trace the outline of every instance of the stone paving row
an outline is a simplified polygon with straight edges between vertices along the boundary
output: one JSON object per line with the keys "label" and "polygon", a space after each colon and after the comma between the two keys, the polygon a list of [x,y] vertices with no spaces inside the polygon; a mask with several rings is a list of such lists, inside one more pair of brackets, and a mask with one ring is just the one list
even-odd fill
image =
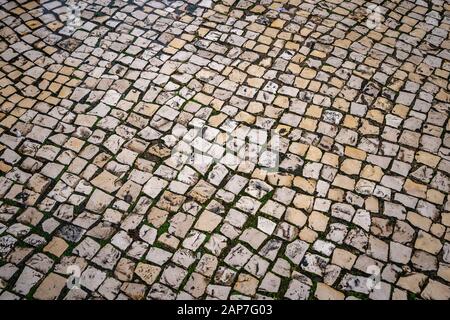
{"label": "stone paving row", "polygon": [[423,1],[301,0],[65,1],[0,0],[0,299],[446,299],[450,299],[450,137],[449,133],[450,3],[443,0]]}

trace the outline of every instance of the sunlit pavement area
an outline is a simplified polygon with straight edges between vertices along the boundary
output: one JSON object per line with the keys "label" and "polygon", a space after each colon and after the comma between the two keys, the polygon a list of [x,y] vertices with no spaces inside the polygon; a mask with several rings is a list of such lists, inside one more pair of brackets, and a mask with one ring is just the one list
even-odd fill
{"label": "sunlit pavement area", "polygon": [[303,0],[63,1],[0,0],[0,299],[294,299],[450,299],[450,136],[449,131],[450,3],[444,0],[422,1]]}

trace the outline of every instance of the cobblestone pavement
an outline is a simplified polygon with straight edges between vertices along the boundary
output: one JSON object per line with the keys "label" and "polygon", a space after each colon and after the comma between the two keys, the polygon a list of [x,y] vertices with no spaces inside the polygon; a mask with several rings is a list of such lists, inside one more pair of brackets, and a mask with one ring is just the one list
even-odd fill
{"label": "cobblestone pavement", "polygon": [[0,0],[0,299],[450,299],[450,137],[449,133],[450,3],[445,1],[279,0],[93,1],[65,2],[57,1]]}

